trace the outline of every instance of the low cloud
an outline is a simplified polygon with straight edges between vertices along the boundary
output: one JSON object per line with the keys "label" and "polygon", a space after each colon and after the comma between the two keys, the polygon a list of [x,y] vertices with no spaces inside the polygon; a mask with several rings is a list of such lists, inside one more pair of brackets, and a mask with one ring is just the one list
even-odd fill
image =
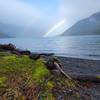
{"label": "low cloud", "polygon": [[32,22],[37,21],[35,20],[39,18],[38,17],[42,14],[34,8],[33,8],[30,6],[18,0],[0,0],[0,23],[2,21],[4,23],[8,23],[16,25],[14,24],[19,25],[21,25],[22,26],[32,21]]}

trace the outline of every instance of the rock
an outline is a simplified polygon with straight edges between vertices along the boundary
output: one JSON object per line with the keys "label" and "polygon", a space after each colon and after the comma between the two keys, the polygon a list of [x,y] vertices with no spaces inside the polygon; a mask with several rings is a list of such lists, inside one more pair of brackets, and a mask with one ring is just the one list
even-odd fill
{"label": "rock", "polygon": [[28,50],[23,50],[25,51],[21,50],[17,50],[20,54],[21,55],[30,55],[32,53]]}
{"label": "rock", "polygon": [[58,77],[62,75],[60,71],[56,69],[52,70],[51,71],[51,72],[54,76],[58,78]]}
{"label": "rock", "polygon": [[54,63],[54,62],[58,63],[60,67],[62,67],[60,62],[59,59],[58,59],[54,57],[50,57],[46,62],[46,65],[49,70],[53,70],[57,69],[57,67]]}
{"label": "rock", "polygon": [[40,58],[42,56],[39,54],[35,54],[31,53],[29,57],[34,60],[36,60]]}
{"label": "rock", "polygon": [[20,52],[17,50],[13,51],[10,52],[13,54],[20,55]]}
{"label": "rock", "polygon": [[31,53],[30,56],[30,58],[36,60],[40,58],[41,57],[45,59],[45,61],[47,57],[50,56],[54,55],[54,53],[48,53],[50,54],[46,53],[39,53],[41,54],[37,53]]}
{"label": "rock", "polygon": [[55,54],[53,53],[42,53],[39,55],[44,56],[53,56]]}
{"label": "rock", "polygon": [[16,47],[12,44],[6,44],[2,45],[1,43],[0,48],[0,49],[7,50],[11,50],[12,51],[16,50]]}

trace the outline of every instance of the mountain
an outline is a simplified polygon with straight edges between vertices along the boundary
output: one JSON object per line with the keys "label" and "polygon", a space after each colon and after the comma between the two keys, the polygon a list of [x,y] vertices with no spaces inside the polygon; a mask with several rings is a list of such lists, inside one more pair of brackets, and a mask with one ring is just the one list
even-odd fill
{"label": "mountain", "polygon": [[79,21],[71,27],[66,31],[65,31],[63,35],[91,35],[100,34],[100,12],[99,12],[97,13],[96,13],[89,17]]}

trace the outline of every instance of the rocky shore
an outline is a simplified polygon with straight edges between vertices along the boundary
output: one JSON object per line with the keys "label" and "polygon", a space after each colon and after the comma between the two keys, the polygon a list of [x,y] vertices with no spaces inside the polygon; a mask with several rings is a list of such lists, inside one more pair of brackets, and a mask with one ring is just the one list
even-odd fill
{"label": "rocky shore", "polygon": [[95,60],[81,59],[77,58],[63,57],[58,57],[58,60],[59,58],[61,62],[65,72],[71,74],[69,75],[76,79],[86,81],[86,80],[89,81],[100,82],[100,78],[99,80],[100,74],[100,60]]}
{"label": "rocky shore", "polygon": [[[71,83],[74,83],[75,80],[75,88],[73,89],[66,88],[68,89],[66,90],[62,88],[65,88],[61,86],[52,89],[54,93],[54,94],[59,95],[59,93],[55,90],[58,88],[60,88],[64,93],[64,91],[71,95],[70,93],[73,92],[78,95],[77,97],[79,98],[75,99],[70,99],[74,97],[72,96],[68,98],[71,98],[67,100],[99,100],[100,96],[100,61],[98,60],[93,60],[81,59],[65,57],[57,57],[52,53],[48,54],[44,53],[36,53],[26,50],[22,50],[18,49],[12,44],[6,44],[2,45],[1,43],[0,48],[0,52],[7,52],[5,53],[10,54],[17,55],[19,57],[26,55],[31,59],[35,61],[42,58],[44,63],[46,67],[54,77],[58,78],[56,81],[54,78],[53,82],[54,82],[61,85],[61,82],[59,82],[63,79],[66,80],[66,79],[70,81],[71,80],[72,80]],[[60,98],[53,99],[44,99],[47,100],[66,100],[65,97],[66,99],[65,95],[62,94],[58,97]],[[33,99],[25,99],[26,100],[35,100]],[[35,99],[37,100],[43,100],[41,99]],[[59,81],[59,77],[61,78]],[[24,100],[24,99],[20,99],[20,100]],[[76,87],[78,89],[75,89]],[[77,92],[77,93],[75,92],[76,90]],[[66,93],[65,93],[66,95],[68,94]],[[49,97],[51,98],[53,96]],[[61,98],[63,99],[58,99]],[[51,85],[50,83],[49,85]],[[2,53],[1,54],[2,56]],[[64,83],[65,85],[65,82]],[[69,83],[70,85],[70,82]],[[61,91],[60,92],[61,94]],[[82,95],[83,94],[85,95]]]}

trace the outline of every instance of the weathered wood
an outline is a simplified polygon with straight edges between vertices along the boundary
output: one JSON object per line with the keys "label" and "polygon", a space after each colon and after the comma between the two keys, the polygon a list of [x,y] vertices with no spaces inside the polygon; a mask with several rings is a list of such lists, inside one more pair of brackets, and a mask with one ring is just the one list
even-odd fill
{"label": "weathered wood", "polygon": [[67,78],[71,80],[72,79],[68,74],[64,72],[57,62],[54,62],[54,63],[56,67],[61,73],[63,75]]}

